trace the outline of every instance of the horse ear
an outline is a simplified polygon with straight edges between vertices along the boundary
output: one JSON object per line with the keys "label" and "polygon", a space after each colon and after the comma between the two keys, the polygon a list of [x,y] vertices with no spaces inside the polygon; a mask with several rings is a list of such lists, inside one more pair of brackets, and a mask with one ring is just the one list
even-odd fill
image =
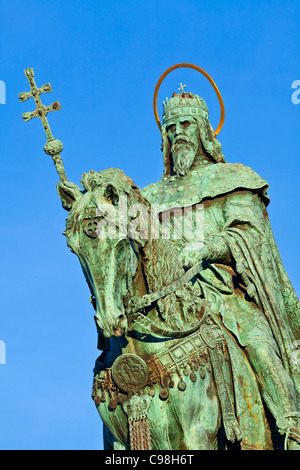
{"label": "horse ear", "polygon": [[62,202],[62,205],[65,210],[70,211],[72,207],[74,202],[80,197],[82,196],[82,194],[79,188],[76,184],[73,183],[68,181],[69,182],[63,182],[65,183],[59,182],[57,185],[57,192]]}

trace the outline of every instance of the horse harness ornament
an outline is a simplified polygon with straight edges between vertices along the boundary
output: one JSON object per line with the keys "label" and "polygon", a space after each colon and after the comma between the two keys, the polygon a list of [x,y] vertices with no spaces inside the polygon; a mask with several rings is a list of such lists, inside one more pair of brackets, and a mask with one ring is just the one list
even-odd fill
{"label": "horse harness ornament", "polygon": [[211,318],[206,317],[197,330],[162,352],[152,356],[146,361],[135,354],[127,353],[120,355],[114,362],[112,367],[102,370],[95,375],[93,384],[92,397],[97,407],[108,400],[108,409],[113,412],[120,404],[128,419],[130,450],[151,450],[151,440],[149,420],[149,409],[151,405],[151,400],[155,395],[154,385],[158,384],[160,389],[159,396],[160,400],[167,400],[169,396],[169,389],[174,389],[176,381],[178,390],[184,392],[187,387],[187,379],[194,383],[200,378],[205,380],[206,374],[213,373],[219,397],[226,436],[232,443],[236,438],[240,440],[242,436],[234,412],[234,405],[231,395],[232,384],[228,382],[225,371],[227,355],[227,351],[225,339],[219,326],[213,322]]}

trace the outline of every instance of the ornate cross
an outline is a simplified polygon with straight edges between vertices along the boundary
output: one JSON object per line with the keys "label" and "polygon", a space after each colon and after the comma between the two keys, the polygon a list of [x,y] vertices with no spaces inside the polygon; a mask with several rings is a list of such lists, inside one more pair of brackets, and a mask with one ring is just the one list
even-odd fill
{"label": "ornate cross", "polygon": [[22,103],[32,97],[34,98],[36,105],[36,109],[32,112],[23,113],[22,117],[24,121],[28,121],[37,116],[41,119],[46,135],[47,141],[44,147],[45,154],[51,155],[57,171],[62,182],[67,180],[67,178],[60,153],[63,149],[63,143],[54,138],[52,133],[46,115],[51,111],[56,111],[61,109],[60,103],[57,101],[48,106],[44,106],[41,101],[40,95],[43,93],[48,93],[52,91],[51,83],[48,83],[39,88],[36,85],[34,77],[34,72],[33,68],[27,68],[24,72],[29,82],[31,91],[29,92],[24,92],[19,94],[19,98]]}
{"label": "ornate cross", "polygon": [[182,85],[182,83],[180,83],[180,87],[177,89],[180,90],[183,92],[184,92],[184,87],[185,89],[186,85]]}

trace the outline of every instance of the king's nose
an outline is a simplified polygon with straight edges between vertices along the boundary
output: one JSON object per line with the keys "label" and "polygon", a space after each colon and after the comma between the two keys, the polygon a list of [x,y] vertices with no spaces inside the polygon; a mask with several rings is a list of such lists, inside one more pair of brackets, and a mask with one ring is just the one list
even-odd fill
{"label": "king's nose", "polygon": [[183,128],[179,122],[176,123],[175,132],[175,137],[181,134],[183,134],[184,136]]}

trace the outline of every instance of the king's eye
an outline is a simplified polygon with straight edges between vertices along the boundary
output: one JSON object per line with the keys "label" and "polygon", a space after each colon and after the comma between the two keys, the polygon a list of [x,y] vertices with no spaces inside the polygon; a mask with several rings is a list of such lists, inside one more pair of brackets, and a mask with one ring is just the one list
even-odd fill
{"label": "king's eye", "polygon": [[180,123],[183,128],[185,128],[190,127],[188,126],[192,123],[188,121],[184,121]]}
{"label": "king's eye", "polygon": [[175,124],[170,124],[172,125],[167,126],[167,132],[169,132],[169,131],[173,133],[174,133],[176,128]]}

